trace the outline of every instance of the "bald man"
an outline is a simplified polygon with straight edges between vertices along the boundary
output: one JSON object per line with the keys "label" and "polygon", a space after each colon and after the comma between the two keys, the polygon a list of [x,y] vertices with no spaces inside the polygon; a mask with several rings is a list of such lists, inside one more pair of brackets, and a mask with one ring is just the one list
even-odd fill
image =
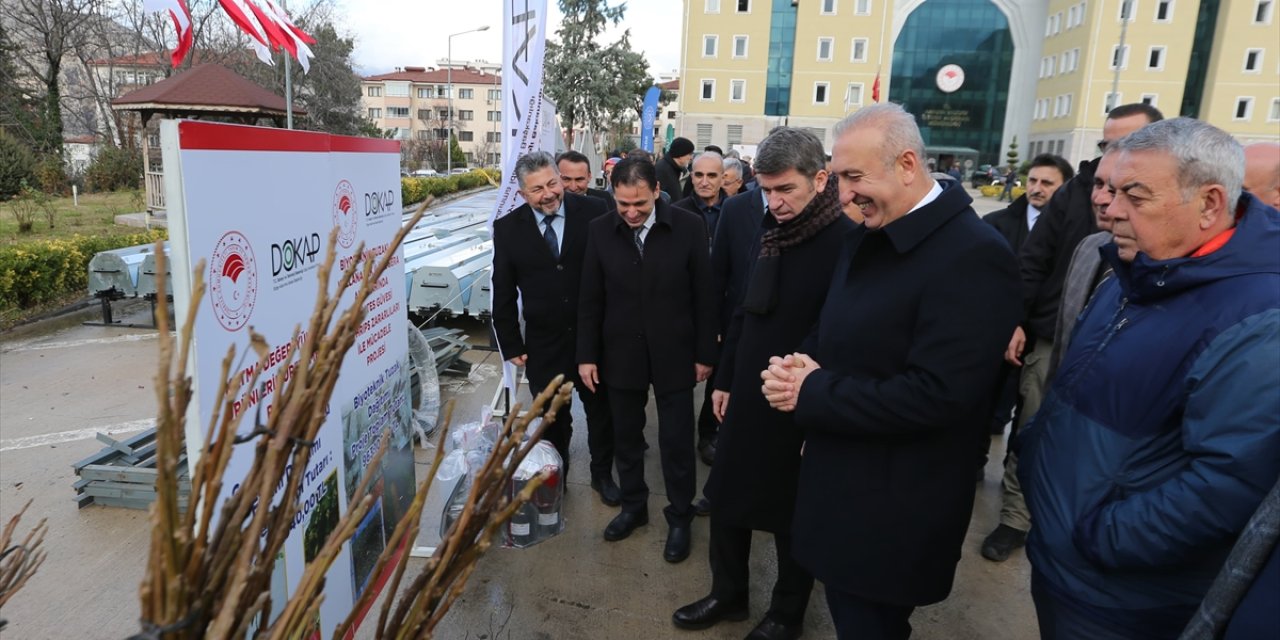
{"label": "bald man", "polygon": [[1270,207],[1280,209],[1280,143],[1263,142],[1250,145],[1244,148],[1245,160],[1244,189]]}

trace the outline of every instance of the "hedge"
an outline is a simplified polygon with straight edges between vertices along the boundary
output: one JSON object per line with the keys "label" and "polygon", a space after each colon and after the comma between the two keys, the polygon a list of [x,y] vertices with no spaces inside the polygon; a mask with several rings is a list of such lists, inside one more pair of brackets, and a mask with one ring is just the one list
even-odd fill
{"label": "hedge", "polygon": [[485,169],[471,171],[467,173],[447,176],[414,178],[406,177],[401,179],[402,195],[402,202],[404,206],[409,206],[420,202],[430,196],[438,197],[460,191],[479,187],[498,182],[501,174],[496,170]]}
{"label": "hedge", "polygon": [[0,311],[28,308],[42,303],[60,298],[77,291],[87,292],[87,270],[90,259],[98,252],[143,244],[152,244],[167,237],[165,230],[153,230],[149,232],[126,235],[94,236],[74,236],[70,238],[31,242],[0,247]]}

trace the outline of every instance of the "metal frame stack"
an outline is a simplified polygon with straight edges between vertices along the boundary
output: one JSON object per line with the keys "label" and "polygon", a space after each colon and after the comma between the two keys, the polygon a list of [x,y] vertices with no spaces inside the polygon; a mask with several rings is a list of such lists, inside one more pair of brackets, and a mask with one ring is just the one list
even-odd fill
{"label": "metal frame stack", "polygon": [[[96,454],[74,463],[73,468],[79,479],[72,485],[76,492],[75,500],[79,509],[94,504],[145,510],[156,498],[155,484],[157,480],[155,427],[120,442],[100,432],[96,438],[107,446]],[[179,508],[184,510],[188,507],[191,484],[186,455],[182,453],[179,459]]]}

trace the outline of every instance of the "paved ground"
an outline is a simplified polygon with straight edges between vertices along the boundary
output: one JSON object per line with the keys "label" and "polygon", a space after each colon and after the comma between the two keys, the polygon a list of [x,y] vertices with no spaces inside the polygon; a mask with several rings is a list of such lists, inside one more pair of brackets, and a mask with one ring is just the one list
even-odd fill
{"label": "paved ground", "polygon": [[[137,631],[137,590],[148,538],[146,513],[92,506],[78,511],[73,502],[71,463],[101,448],[92,438],[96,430],[127,434],[146,428],[154,410],[155,331],[84,326],[80,322],[96,319],[96,309],[0,335],[0,524],[30,499],[33,503],[24,529],[40,517],[49,518],[48,561],[22,592],[9,602],[2,615],[11,622],[6,639],[121,638]],[[669,565],[660,558],[667,530],[659,518],[624,542],[604,543],[600,533],[616,510],[601,505],[589,489],[586,464],[575,464],[569,481],[564,534],[527,550],[498,549],[484,559],[464,594],[437,631],[440,638],[519,639],[741,638],[755,622],[728,623],[701,633],[675,631],[668,620],[674,608],[705,595],[710,585],[706,561],[706,520],[695,522],[693,556],[681,565]],[[1035,637],[1037,628],[1028,589],[1029,568],[1021,552],[1004,564],[988,563],[977,554],[981,539],[994,526],[998,509],[1001,441],[993,438],[993,459],[977,489],[977,502],[952,595],[946,602],[918,610],[912,620],[918,639],[1018,639]],[[471,379],[446,381],[446,395],[458,399],[458,416],[474,416],[492,395],[500,364],[495,354],[475,350],[467,356],[476,366]],[[761,534],[753,552],[752,612],[756,619],[763,614],[774,570],[771,543]],[[820,588],[810,606],[806,638],[834,637]],[[649,484],[655,491],[650,509],[656,515],[661,506],[661,476],[656,449],[646,459]],[[586,460],[585,421],[576,409],[573,458]],[[124,322],[147,323],[147,306],[133,303],[116,310]],[[465,319],[456,323],[471,332],[475,343],[487,342],[482,325]],[[990,199],[976,199],[980,214],[1000,207]],[[656,443],[656,420],[651,406],[649,440]],[[419,450],[419,461],[428,460],[429,450]],[[409,571],[422,567],[422,560],[413,560]],[[493,198],[491,191],[472,198]],[[700,482],[707,468],[699,464]]]}

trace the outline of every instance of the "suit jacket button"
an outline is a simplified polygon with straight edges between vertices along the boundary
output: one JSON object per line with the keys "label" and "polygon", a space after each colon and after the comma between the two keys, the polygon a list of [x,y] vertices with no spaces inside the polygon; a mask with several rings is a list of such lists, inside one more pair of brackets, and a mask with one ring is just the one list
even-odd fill
{"label": "suit jacket button", "polygon": [[564,266],[560,264],[558,264],[557,263],[556,268],[558,271],[562,271],[564,270]]}
{"label": "suit jacket button", "polygon": [[563,302],[567,303],[570,301],[569,297],[564,297],[563,300]]}

